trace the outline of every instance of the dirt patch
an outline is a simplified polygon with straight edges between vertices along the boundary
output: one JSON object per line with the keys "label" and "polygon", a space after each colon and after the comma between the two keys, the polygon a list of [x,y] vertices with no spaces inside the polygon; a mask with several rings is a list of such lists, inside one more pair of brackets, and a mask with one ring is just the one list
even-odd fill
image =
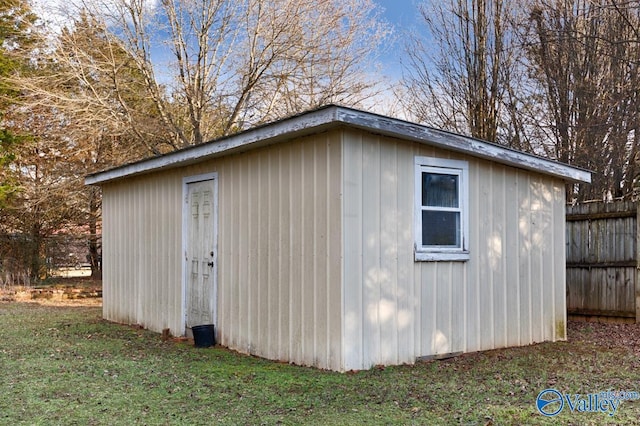
{"label": "dirt patch", "polygon": [[640,356],[640,324],[617,324],[590,322],[568,321],[568,341],[580,341],[595,344],[602,347],[611,349],[616,348],[627,348]]}

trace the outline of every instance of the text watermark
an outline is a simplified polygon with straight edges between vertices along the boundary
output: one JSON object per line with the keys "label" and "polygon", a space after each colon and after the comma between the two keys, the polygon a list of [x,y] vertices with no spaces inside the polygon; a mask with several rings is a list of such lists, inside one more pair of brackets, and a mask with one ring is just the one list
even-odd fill
{"label": "text watermark", "polygon": [[536,406],[539,412],[545,416],[552,417],[561,413],[566,406],[571,412],[586,413],[606,413],[610,416],[614,416],[620,406],[621,402],[625,400],[635,400],[640,399],[640,393],[633,391],[607,391],[589,394],[564,394],[555,389],[546,389],[539,393],[536,402]]}

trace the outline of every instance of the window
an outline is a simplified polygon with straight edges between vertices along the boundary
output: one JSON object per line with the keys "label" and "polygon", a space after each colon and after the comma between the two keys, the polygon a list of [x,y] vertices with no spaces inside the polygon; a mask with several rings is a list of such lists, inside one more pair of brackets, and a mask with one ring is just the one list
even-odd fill
{"label": "window", "polygon": [[424,157],[416,157],[415,168],[415,261],[463,261],[469,259],[468,244],[468,163],[463,161]]}

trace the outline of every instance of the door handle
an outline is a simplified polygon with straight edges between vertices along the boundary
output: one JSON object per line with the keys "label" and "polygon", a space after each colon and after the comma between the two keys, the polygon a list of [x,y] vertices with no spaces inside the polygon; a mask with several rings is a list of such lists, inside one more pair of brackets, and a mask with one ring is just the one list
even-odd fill
{"label": "door handle", "polygon": [[210,262],[209,262],[206,264],[210,267],[213,267],[214,266],[214,262],[212,261]]}

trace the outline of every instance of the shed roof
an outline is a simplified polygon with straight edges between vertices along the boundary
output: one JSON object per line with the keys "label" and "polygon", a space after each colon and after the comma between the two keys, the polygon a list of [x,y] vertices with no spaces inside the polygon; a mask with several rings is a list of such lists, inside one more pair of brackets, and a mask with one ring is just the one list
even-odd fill
{"label": "shed roof", "polygon": [[342,126],[361,129],[366,131],[459,152],[511,166],[554,176],[570,182],[591,183],[591,173],[585,170],[492,143],[402,120],[341,106],[329,105],[321,108],[257,127],[203,144],[187,148],[92,174],[86,177],[85,184],[96,185],[115,180],[161,170],[183,166],[210,159],[249,150]]}

